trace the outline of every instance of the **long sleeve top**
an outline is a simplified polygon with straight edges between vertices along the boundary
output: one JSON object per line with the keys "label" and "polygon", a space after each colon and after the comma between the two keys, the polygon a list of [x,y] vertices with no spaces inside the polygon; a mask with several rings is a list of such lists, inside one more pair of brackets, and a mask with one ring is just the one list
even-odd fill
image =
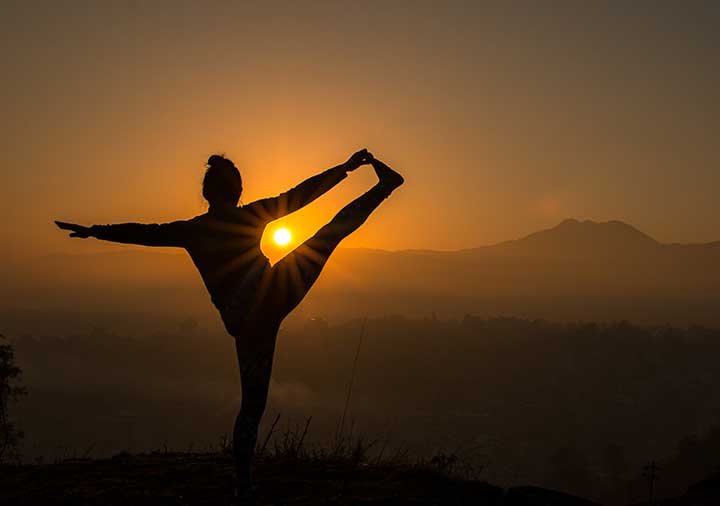
{"label": "long sleeve top", "polygon": [[267,224],[308,204],[335,186],[347,176],[347,170],[341,164],[310,178],[276,197],[263,199],[225,211],[219,212],[211,210],[206,213],[190,219],[161,224],[145,224],[131,223],[91,226],[91,235],[102,240],[139,245],[179,247],[187,250],[199,272],[216,307],[221,310],[227,305],[235,290],[249,276],[259,275],[270,263],[260,249],[260,241]]}

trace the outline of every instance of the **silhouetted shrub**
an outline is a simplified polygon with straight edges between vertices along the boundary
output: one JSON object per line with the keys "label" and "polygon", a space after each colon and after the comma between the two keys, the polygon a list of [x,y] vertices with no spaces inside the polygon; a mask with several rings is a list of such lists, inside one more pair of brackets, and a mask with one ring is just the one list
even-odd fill
{"label": "silhouetted shrub", "polygon": [[19,397],[26,394],[26,390],[21,386],[17,384],[22,370],[14,364],[14,351],[12,345],[0,333],[0,463],[12,458],[18,458],[17,447],[23,433],[16,428],[9,415],[9,405],[17,401]]}

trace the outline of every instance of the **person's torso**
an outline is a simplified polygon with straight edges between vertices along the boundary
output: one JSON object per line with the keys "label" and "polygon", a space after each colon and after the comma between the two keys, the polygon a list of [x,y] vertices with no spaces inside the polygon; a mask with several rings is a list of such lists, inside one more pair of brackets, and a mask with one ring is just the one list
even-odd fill
{"label": "person's torso", "polygon": [[266,223],[249,211],[241,207],[234,212],[220,215],[208,213],[196,217],[189,221],[189,231],[186,243],[186,248],[199,272],[210,294],[213,304],[221,311],[235,292],[244,285],[252,285],[270,265],[260,247],[260,242]]}

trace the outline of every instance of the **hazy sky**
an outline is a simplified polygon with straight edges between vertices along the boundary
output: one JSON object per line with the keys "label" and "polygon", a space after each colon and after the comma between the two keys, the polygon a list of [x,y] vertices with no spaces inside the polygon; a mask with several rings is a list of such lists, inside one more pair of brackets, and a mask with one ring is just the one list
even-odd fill
{"label": "hazy sky", "polygon": [[[71,241],[50,225],[55,218],[87,224],[131,221],[158,222],[193,216],[205,211],[199,188],[207,155],[222,151],[235,160],[245,178],[245,202],[281,192],[318,171],[341,162],[355,150],[366,146],[405,175],[407,182],[346,245],[391,248],[459,249],[517,237],[571,217],[600,220],[623,219],[662,241],[695,242],[720,239],[719,165],[720,99],[720,2],[677,1],[617,2],[316,2],[31,2],[0,2],[2,136],[0,198],[4,220],[0,238],[8,254],[25,257],[47,253],[97,251],[103,247],[98,241]],[[309,235],[346,202],[374,183],[370,168],[354,173],[343,187],[286,222],[301,237]]]}

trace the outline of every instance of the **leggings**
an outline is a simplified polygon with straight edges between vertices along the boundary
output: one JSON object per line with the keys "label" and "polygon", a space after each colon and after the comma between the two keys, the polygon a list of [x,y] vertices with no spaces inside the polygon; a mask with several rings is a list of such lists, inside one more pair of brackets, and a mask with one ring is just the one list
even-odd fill
{"label": "leggings", "polygon": [[331,254],[342,240],[362,225],[373,211],[390,194],[379,184],[343,208],[334,218],[313,236],[263,273],[254,301],[252,309],[238,331],[234,333],[242,386],[242,405],[234,425],[233,442],[233,452],[236,465],[237,477],[240,482],[248,482],[258,435],[258,428],[266,406],[277,334],[282,321],[302,300],[317,279]]}

